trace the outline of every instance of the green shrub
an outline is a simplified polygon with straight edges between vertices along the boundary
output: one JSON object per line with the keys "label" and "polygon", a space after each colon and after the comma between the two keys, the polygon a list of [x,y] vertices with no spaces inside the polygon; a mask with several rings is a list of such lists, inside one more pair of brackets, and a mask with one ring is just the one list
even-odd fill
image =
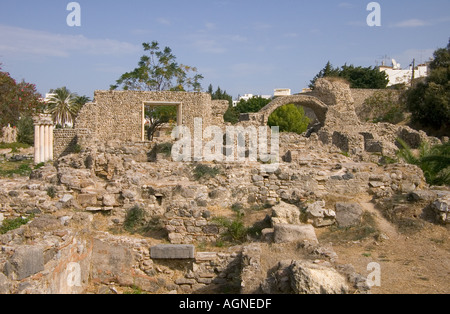
{"label": "green shrub", "polygon": [[18,127],[17,140],[20,143],[31,145],[31,146],[34,145],[34,123],[31,117],[29,116],[22,116],[18,123]]}
{"label": "green shrub", "polygon": [[214,222],[226,229],[225,233],[222,235],[224,240],[234,243],[241,243],[245,241],[247,236],[249,233],[249,229],[245,225],[243,221],[243,214],[237,213],[235,219],[226,218],[224,217],[218,217],[214,218]]}
{"label": "green shrub", "polygon": [[194,170],[194,178],[197,180],[199,180],[203,178],[207,179],[209,178],[213,178],[220,174],[221,172],[219,168],[215,167],[214,168],[207,165],[200,164],[196,166]]}
{"label": "green shrub", "polygon": [[57,192],[55,187],[53,186],[51,186],[47,188],[47,194],[51,199],[52,197],[52,199],[56,197],[56,192]]}
{"label": "green shrub", "polygon": [[307,129],[311,121],[305,114],[303,107],[292,104],[288,104],[281,107],[277,109],[273,112],[269,118],[268,123],[269,127],[277,126],[280,128],[280,132],[293,132],[299,134],[304,133]]}
{"label": "green shrub", "polygon": [[31,216],[27,218],[18,217],[20,218],[12,219],[5,219],[0,227],[0,234],[5,234],[10,231],[17,229],[31,221],[31,220],[35,217]]}
{"label": "green shrub", "polygon": [[133,234],[139,232],[143,226],[144,219],[145,217],[145,213],[144,209],[143,209],[138,206],[135,206],[129,210],[128,211],[125,218],[124,225],[124,229],[129,232]]}

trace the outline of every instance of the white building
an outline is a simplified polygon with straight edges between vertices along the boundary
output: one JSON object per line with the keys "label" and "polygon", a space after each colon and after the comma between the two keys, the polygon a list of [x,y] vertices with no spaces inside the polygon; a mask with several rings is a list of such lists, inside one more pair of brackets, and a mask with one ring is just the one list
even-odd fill
{"label": "white building", "polygon": [[[388,86],[392,86],[398,84],[404,84],[409,85],[411,84],[411,80],[413,76],[413,70],[411,65],[409,69],[401,69],[401,65],[399,64],[393,59],[392,62],[392,66],[387,66],[383,65],[379,67],[380,71],[386,72],[389,78]],[[414,78],[428,77],[428,65],[422,64],[415,67],[414,72]]]}

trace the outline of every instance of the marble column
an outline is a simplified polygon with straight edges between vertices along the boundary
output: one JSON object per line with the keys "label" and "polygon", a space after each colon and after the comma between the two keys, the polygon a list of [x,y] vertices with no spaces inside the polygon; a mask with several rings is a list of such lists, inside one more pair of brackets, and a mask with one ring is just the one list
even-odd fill
{"label": "marble column", "polygon": [[51,115],[43,115],[43,114],[33,118],[35,126],[34,160],[35,164],[44,163],[53,160],[53,123]]}
{"label": "marble column", "polygon": [[35,127],[34,146],[34,158],[35,164],[41,163],[40,162],[40,126],[36,124],[35,123],[34,129]]}
{"label": "marble column", "polygon": [[49,143],[49,125],[47,124],[41,127],[45,128],[44,129],[44,162],[50,161],[49,160],[49,148],[50,150]]}

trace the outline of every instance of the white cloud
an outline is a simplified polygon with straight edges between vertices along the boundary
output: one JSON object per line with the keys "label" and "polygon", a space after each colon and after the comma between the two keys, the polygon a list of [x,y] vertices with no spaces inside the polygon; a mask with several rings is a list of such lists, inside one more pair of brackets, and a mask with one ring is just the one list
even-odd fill
{"label": "white cloud", "polygon": [[158,17],[156,21],[161,24],[163,25],[167,25],[167,26],[171,25],[171,21],[165,18],[160,17],[159,19]]}
{"label": "white cloud", "polygon": [[430,25],[431,24],[426,21],[418,19],[410,19],[408,20],[402,21],[391,25],[391,27],[400,28],[408,28],[421,27]]}
{"label": "white cloud", "polygon": [[215,40],[214,39],[202,38],[199,37],[192,40],[192,44],[194,48],[203,53],[222,54],[226,52],[226,49]]}
{"label": "white cloud", "polygon": [[353,5],[351,3],[345,2],[341,2],[343,3],[339,3],[338,6],[338,7],[343,8],[353,8]]}
{"label": "white cloud", "polygon": [[140,46],[125,42],[108,39],[91,39],[81,35],[75,35],[57,34],[43,31],[39,31],[9,26],[4,25],[0,25],[0,55],[9,55],[33,57],[69,57],[74,54],[95,55],[123,55],[135,53],[140,50]]}

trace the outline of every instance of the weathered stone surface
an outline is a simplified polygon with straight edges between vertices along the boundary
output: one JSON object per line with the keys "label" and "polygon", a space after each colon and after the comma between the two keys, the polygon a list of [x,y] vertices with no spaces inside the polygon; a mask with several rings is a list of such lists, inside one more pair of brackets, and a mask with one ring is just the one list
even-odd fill
{"label": "weathered stone surface", "polygon": [[432,203],[432,207],[434,210],[436,214],[437,218],[440,223],[449,224],[450,224],[450,193],[446,193],[440,197]]}
{"label": "weathered stone surface", "polygon": [[103,197],[103,205],[108,207],[117,206],[117,203],[116,198],[114,194],[105,194]]}
{"label": "weathered stone surface", "polygon": [[357,203],[336,203],[336,221],[339,227],[348,227],[358,225],[361,221],[362,216],[363,212],[363,208]]}
{"label": "weathered stone surface", "polygon": [[286,204],[288,203],[281,202],[281,203],[273,207],[272,214],[272,223],[275,224],[294,224],[298,225],[301,224],[300,219],[300,211],[298,207],[294,205]]}
{"label": "weathered stone surface", "polygon": [[44,255],[42,247],[28,246],[19,246],[15,251],[14,255],[9,260],[5,266],[6,273],[8,277],[13,278],[17,280],[22,280],[33,275],[38,273],[44,270]]}
{"label": "weathered stone surface", "polygon": [[130,285],[134,284],[132,275],[133,263],[134,262],[131,250],[125,245],[118,243],[111,243],[98,239],[94,239],[94,242],[91,261],[91,278],[107,284],[115,281],[125,285]]}
{"label": "weathered stone surface", "polygon": [[242,264],[241,277],[241,294],[250,294],[258,292],[259,288],[261,284],[261,274],[262,270],[261,265],[261,256],[262,250],[260,245],[256,243],[244,247],[242,251],[241,266]]}
{"label": "weathered stone surface", "polygon": [[336,214],[333,210],[325,209],[325,201],[320,201],[309,205],[306,211],[307,213],[308,222],[313,223],[314,227],[318,228],[333,225],[336,220]]}
{"label": "weathered stone surface", "polygon": [[313,243],[319,243],[313,226],[309,225],[301,225],[279,224],[274,224],[274,243],[285,243],[294,242],[307,241]]}
{"label": "weathered stone surface", "polygon": [[346,294],[349,290],[346,279],[333,268],[319,265],[304,261],[294,261],[290,268],[290,274],[291,286],[295,294]]}
{"label": "weathered stone surface", "polygon": [[82,206],[93,206],[97,205],[97,195],[95,194],[79,194],[77,198],[78,203]]}
{"label": "weathered stone surface", "polygon": [[0,271],[0,295],[7,294],[11,293],[10,292],[10,283],[8,282],[8,278],[2,273]]}
{"label": "weathered stone surface", "polygon": [[195,259],[195,245],[158,245],[151,247],[151,259]]}

